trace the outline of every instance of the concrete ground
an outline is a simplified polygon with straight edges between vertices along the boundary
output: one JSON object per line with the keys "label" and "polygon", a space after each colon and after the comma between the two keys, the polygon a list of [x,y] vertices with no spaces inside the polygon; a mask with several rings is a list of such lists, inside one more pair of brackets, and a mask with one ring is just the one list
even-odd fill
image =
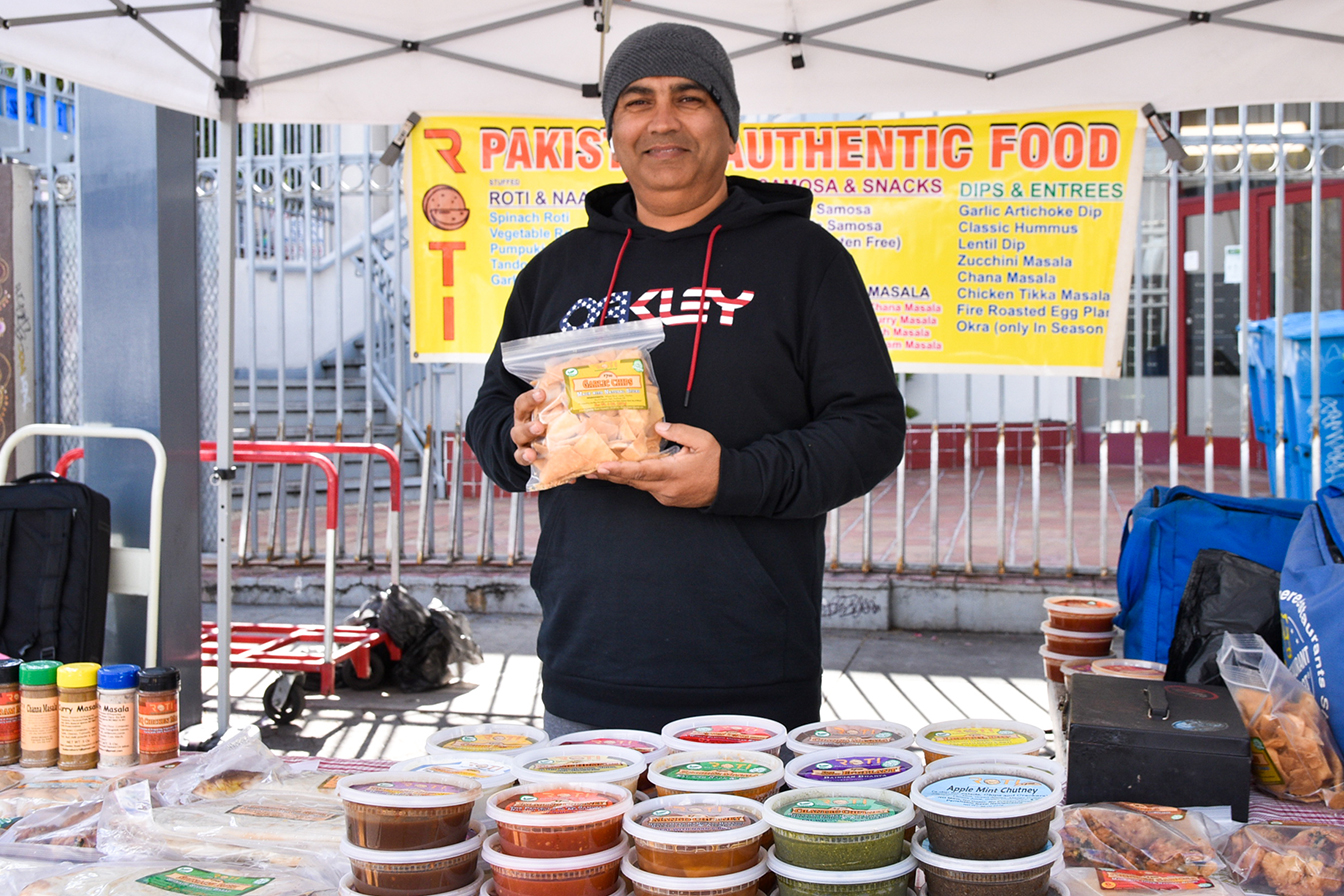
{"label": "concrete ground", "polygon": [[[335,757],[398,760],[421,755],[426,737],[439,728],[490,721],[539,724],[542,709],[535,643],[540,617],[532,614],[474,614],[469,617],[485,662],[466,668],[465,681],[440,690],[416,694],[403,693],[390,682],[380,690],[362,691],[340,688],[331,697],[309,692],[305,714],[291,724],[276,725],[262,715],[262,693],[277,673],[258,670],[233,671],[231,725],[258,723],[265,743],[279,753]],[[1040,635],[897,631],[855,632],[829,630],[823,635],[823,718],[886,719],[916,729],[929,722],[966,717],[1014,719],[1049,729],[1048,693],[1038,652]],[[319,607],[236,606],[235,621],[321,623]],[[217,729],[217,677],[213,668],[204,670],[205,714],[202,724],[186,734],[198,740]],[[213,621],[215,606],[207,603],[202,610]]]}

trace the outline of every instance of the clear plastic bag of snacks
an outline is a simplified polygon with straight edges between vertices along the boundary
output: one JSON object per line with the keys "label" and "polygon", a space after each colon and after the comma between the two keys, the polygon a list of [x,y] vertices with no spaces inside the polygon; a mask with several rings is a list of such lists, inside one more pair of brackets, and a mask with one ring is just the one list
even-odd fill
{"label": "clear plastic bag of snacks", "polygon": [[546,433],[530,446],[537,452],[527,490],[538,491],[569,483],[596,471],[601,462],[638,461],[668,454],[653,426],[664,420],[663,407],[649,352],[664,340],[663,323],[657,319],[528,337],[504,343],[500,351],[505,369],[545,392],[545,398],[531,419],[546,425]]}

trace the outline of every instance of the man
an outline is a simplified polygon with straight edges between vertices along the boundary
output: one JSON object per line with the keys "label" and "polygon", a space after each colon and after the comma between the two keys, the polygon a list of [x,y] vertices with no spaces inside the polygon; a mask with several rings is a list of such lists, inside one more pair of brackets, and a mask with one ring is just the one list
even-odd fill
{"label": "man", "polygon": [[[818,719],[820,708],[820,617],[825,512],[869,491],[895,468],[903,452],[904,411],[883,339],[856,266],[841,244],[808,219],[812,194],[799,187],[724,176],[737,139],[739,108],[730,60],[713,36],[691,25],[658,24],[633,33],[613,53],[603,81],[603,109],[611,144],[628,182],[596,188],[587,198],[589,225],[554,240],[520,272],[505,312],[500,341],[582,327],[614,323],[661,317],[667,339],[651,353],[668,420],[658,432],[681,450],[665,458],[603,464],[595,476],[540,493],[541,530],[531,580],[544,612],[538,641],[547,729],[553,736],[586,727],[659,728],[676,718],[712,712],[767,716],[792,728]],[[490,478],[511,491],[524,489],[544,426],[531,418],[543,395],[504,370],[497,345],[467,424],[467,438]]]}

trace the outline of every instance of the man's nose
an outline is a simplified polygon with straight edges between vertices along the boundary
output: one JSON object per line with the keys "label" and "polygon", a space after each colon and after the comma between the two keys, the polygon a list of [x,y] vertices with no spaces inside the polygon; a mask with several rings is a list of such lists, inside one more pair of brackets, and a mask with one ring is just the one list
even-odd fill
{"label": "man's nose", "polygon": [[649,129],[656,133],[664,133],[679,130],[681,123],[675,112],[675,104],[670,100],[661,100],[655,101],[654,113],[649,123]]}

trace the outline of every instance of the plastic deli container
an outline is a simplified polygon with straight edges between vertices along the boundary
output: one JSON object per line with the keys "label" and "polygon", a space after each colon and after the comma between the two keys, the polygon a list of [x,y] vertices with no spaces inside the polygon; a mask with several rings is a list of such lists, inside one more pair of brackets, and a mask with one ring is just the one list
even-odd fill
{"label": "plastic deli container", "polygon": [[637,804],[625,818],[624,829],[634,842],[640,868],[650,873],[674,877],[703,877],[738,873],[751,868],[758,860],[758,852],[769,829],[761,803],[742,797],[724,794],[682,794],[653,799]]}
{"label": "plastic deli container", "polygon": [[1059,780],[1037,769],[998,762],[947,766],[927,772],[912,785],[911,798],[922,812],[925,828],[933,849],[942,856],[976,860],[1000,860],[1018,858],[1039,852],[1046,844],[1051,823],[1062,796]]}
{"label": "plastic deli container", "polygon": [[730,793],[762,802],[780,789],[783,776],[783,763],[778,757],[753,751],[733,750],[708,750],[683,753],[673,753],[653,763],[649,769],[649,779],[661,797],[681,793]]}
{"label": "plastic deli container", "polygon": [[867,869],[898,863],[903,855],[906,829],[914,824],[916,810],[909,798],[896,792],[874,788],[845,787],[841,788],[817,787],[780,793],[765,802],[765,818],[774,832],[774,850],[780,860],[799,867],[837,871]]}
{"label": "plastic deli container", "polygon": [[745,870],[730,874],[702,877],[669,876],[653,873],[640,866],[636,848],[630,848],[622,863],[621,873],[630,882],[632,893],[636,896],[755,896],[760,882],[769,872],[765,850],[759,849],[756,860]]}
{"label": "plastic deli container", "polygon": [[922,757],[906,750],[863,746],[852,746],[817,751],[796,756],[785,767],[785,784],[795,790],[818,787],[857,786],[897,791],[908,795],[910,785],[923,771]]}
{"label": "plastic deli container", "polygon": [[778,879],[778,896],[906,896],[907,889],[913,890],[914,879],[917,863],[912,855],[906,855],[900,862],[875,868],[849,871],[830,871],[805,868],[781,861],[773,847],[768,854],[768,866]]}
{"label": "plastic deli container", "polygon": [[914,746],[923,751],[926,765],[944,757],[954,755],[993,753],[1034,754],[1045,745],[1045,732],[1036,726],[1014,721],[997,719],[959,719],[933,723],[922,728],[917,732]]}
{"label": "plastic deli container", "polygon": [[942,855],[933,849],[920,830],[911,845],[913,855],[924,872],[928,896],[1045,896],[1049,890],[1052,867],[1063,856],[1063,847],[1058,834],[1050,832],[1048,845],[1034,854],[1019,858],[995,861],[974,861]]}
{"label": "plastic deli container", "polygon": [[[1068,675],[1067,668],[1071,663],[1083,662],[1088,664],[1089,671],[1091,661],[1102,657],[1091,656],[1080,657],[1070,654],[1062,654],[1051,651],[1047,645],[1042,645],[1038,651],[1043,660],[1044,674],[1047,680],[1057,684],[1066,684]],[[1108,650],[1104,657],[1114,657],[1114,650]]]}
{"label": "plastic deli container", "polygon": [[1061,674],[1067,691],[1071,689],[1073,676],[1079,674],[1095,674],[1093,666],[1097,658],[1078,658],[1064,661],[1060,665]]}
{"label": "plastic deli container", "polygon": [[478,782],[469,778],[420,772],[388,772],[348,775],[337,782],[337,794],[343,801],[346,820],[346,839],[355,847],[377,850],[420,850],[444,847],[461,842],[467,835],[473,804],[482,791]]}
{"label": "plastic deli container", "polygon": [[634,793],[640,778],[648,767],[641,753],[626,748],[595,745],[575,745],[571,744],[530,750],[510,757],[520,782],[529,783],[553,783],[559,778],[580,778],[584,781],[617,784]]}
{"label": "plastic deli container", "polygon": [[[497,896],[498,891],[496,889],[493,880],[487,880],[481,887],[479,891],[480,896]],[[618,877],[619,885],[616,891],[609,896],[628,896],[629,890],[625,880]],[[1067,896],[1067,894],[1061,894],[1061,896]]]}
{"label": "plastic deli container", "polygon": [[487,755],[455,754],[439,754],[406,760],[393,765],[391,770],[456,775],[477,781],[482,789],[481,795],[475,800],[471,817],[474,822],[485,818],[485,801],[489,796],[515,784],[517,780],[516,773],[511,763],[504,757],[494,757]]}
{"label": "plastic deli container", "polygon": [[858,746],[904,749],[913,742],[913,732],[905,726],[881,720],[839,720],[827,722],[818,722],[796,728],[788,732],[787,747],[796,756],[825,749]]}
{"label": "plastic deli container", "polygon": [[1080,632],[1109,632],[1113,628],[1114,620],[1121,608],[1117,601],[1101,598],[1071,595],[1061,595],[1046,598],[1043,603],[1048,615],[1048,625],[1056,629]]}
{"label": "plastic deli container", "polygon": [[[472,882],[461,888],[437,894],[431,896],[477,896],[484,883],[484,872],[478,872]],[[347,874],[340,880],[338,888],[341,896],[360,896],[364,891],[357,889],[358,885],[353,874]]]}
{"label": "plastic deli container", "polygon": [[356,890],[369,896],[430,896],[467,887],[477,878],[477,866],[482,844],[478,830],[473,830],[468,838],[458,843],[434,849],[392,851],[361,848],[343,840],[340,850],[350,861]]}
{"label": "plastic deli container", "polygon": [[552,739],[549,745],[580,744],[620,747],[633,750],[641,754],[648,764],[668,754],[669,750],[661,735],[651,732],[633,729],[597,729],[574,732]]}
{"label": "plastic deli container", "polygon": [[499,833],[486,838],[482,848],[482,857],[493,871],[493,891],[500,896],[612,896],[620,887],[619,874],[622,860],[627,850],[623,837],[611,848],[582,855],[559,858],[533,858],[510,855],[500,850]]}
{"label": "plastic deli container", "polygon": [[948,757],[937,761],[926,767],[925,771],[930,773],[954,766],[961,766],[980,763],[997,763],[1031,769],[1042,772],[1061,782],[1066,779],[1066,769],[1062,764],[1046,757],[1037,755],[1001,754],[988,753],[981,755],[963,755]]}
{"label": "plastic deli container", "polygon": [[1042,622],[1041,629],[1045,638],[1045,646],[1049,651],[1071,657],[1094,656],[1103,657],[1111,653],[1113,637],[1121,630],[1114,628],[1101,632],[1068,631],[1051,627],[1048,622]]}
{"label": "plastic deli container", "polygon": [[621,831],[623,817],[633,804],[631,793],[621,785],[569,780],[525,784],[496,793],[487,800],[486,811],[488,817],[497,825],[500,849],[508,855],[526,858],[563,858],[610,849],[623,843]]}
{"label": "plastic deli container", "polygon": [[482,724],[442,729],[431,734],[426,740],[426,752],[435,755],[447,753],[462,753],[508,755],[549,745],[549,739],[543,730],[531,726],[507,724]]}
{"label": "plastic deli container", "polygon": [[777,756],[787,739],[787,729],[780,723],[760,717],[739,715],[707,715],[685,718],[671,722],[663,728],[661,734],[671,752],[694,752],[716,747],[755,751]]}
{"label": "plastic deli container", "polygon": [[1115,658],[1111,659],[1099,660],[1093,663],[1092,670],[1094,674],[1111,677],[1121,677],[1151,680],[1164,680],[1167,665],[1160,663],[1134,659]]}

